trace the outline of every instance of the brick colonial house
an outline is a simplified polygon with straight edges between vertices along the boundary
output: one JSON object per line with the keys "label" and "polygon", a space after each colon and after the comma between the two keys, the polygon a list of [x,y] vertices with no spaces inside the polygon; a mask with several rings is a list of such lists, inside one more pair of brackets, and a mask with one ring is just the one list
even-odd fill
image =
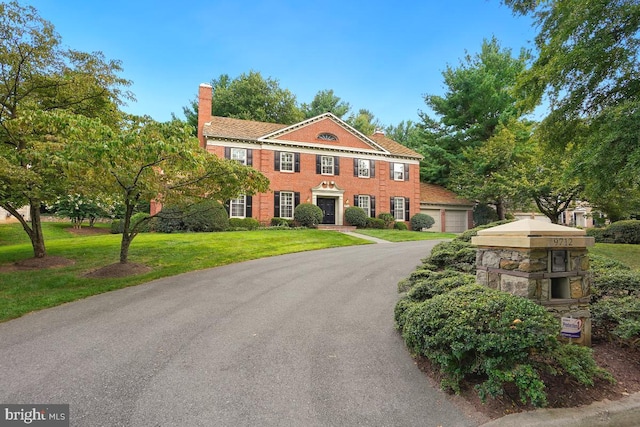
{"label": "brick colonial house", "polygon": [[323,209],[323,224],[345,225],[344,210],[350,206],[360,206],[372,217],[384,212],[390,213],[399,221],[407,221],[420,210],[419,154],[389,139],[382,133],[365,136],[329,112],[292,125],[257,122],[223,117],[211,116],[212,86],[201,83],[199,90],[198,136],[202,147],[218,156],[236,160],[260,170],[270,181],[270,192],[243,197],[229,201],[229,217],[252,217],[266,224],[274,217],[293,218],[294,208],[300,203],[312,203]]}

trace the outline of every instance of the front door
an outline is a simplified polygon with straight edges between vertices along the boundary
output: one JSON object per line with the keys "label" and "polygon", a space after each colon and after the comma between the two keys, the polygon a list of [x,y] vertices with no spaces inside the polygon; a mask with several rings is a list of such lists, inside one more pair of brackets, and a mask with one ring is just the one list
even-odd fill
{"label": "front door", "polygon": [[323,213],[323,217],[322,224],[335,224],[335,204],[336,200],[333,198],[322,198],[318,197],[317,200],[317,206],[321,209]]}

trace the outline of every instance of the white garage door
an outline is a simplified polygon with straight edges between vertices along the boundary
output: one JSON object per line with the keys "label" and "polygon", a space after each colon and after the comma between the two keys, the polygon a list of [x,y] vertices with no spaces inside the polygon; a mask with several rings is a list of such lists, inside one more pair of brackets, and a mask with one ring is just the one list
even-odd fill
{"label": "white garage door", "polygon": [[460,211],[446,210],[446,232],[457,233],[461,233],[467,230],[467,211]]}
{"label": "white garage door", "polygon": [[434,225],[426,231],[440,232],[442,231],[441,224],[441,219],[440,210],[438,209],[422,209],[421,212],[430,216],[435,220]]}

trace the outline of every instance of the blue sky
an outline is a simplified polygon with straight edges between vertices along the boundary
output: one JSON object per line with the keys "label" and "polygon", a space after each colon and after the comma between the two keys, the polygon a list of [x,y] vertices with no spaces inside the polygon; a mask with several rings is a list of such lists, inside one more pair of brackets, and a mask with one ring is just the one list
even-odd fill
{"label": "blue sky", "polygon": [[418,0],[380,1],[326,0],[321,2],[297,0],[201,0],[181,1],[111,0],[106,2],[79,0],[19,0],[21,4],[34,6],[43,18],[53,23],[65,46],[82,51],[102,51],[108,59],[121,60],[124,70],[121,76],[134,82],[130,88],[138,100],[124,107],[126,112],[149,115],[160,122],[170,119],[172,113],[183,119],[182,108],[195,98],[199,84],[226,73],[233,78],[252,70],[278,80],[282,88],[290,89],[300,103],[310,103],[317,91],[331,89],[354,110],[368,108],[384,125],[397,124],[403,120],[419,121],[418,110],[425,110],[424,94],[444,94],[442,73],[448,64],[454,67],[465,54],[478,52],[483,39],[494,36],[515,54],[522,48],[532,49],[535,31],[529,18],[517,17],[497,0]]}

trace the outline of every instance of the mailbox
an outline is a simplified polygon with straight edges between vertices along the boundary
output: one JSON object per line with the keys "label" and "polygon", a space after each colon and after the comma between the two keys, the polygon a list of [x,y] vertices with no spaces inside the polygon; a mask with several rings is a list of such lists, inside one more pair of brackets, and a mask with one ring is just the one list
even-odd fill
{"label": "mailbox", "polygon": [[476,260],[476,278],[478,282],[487,286],[519,296],[531,299],[544,306],[558,318],[579,318],[581,331],[578,343],[590,346],[590,314],[589,310],[590,290],[589,268],[587,247],[594,245],[594,238],[586,236],[586,231],[535,220],[522,220],[479,231],[471,242],[479,248]]}
{"label": "mailbox", "polygon": [[551,272],[567,272],[567,250],[551,250]]}

